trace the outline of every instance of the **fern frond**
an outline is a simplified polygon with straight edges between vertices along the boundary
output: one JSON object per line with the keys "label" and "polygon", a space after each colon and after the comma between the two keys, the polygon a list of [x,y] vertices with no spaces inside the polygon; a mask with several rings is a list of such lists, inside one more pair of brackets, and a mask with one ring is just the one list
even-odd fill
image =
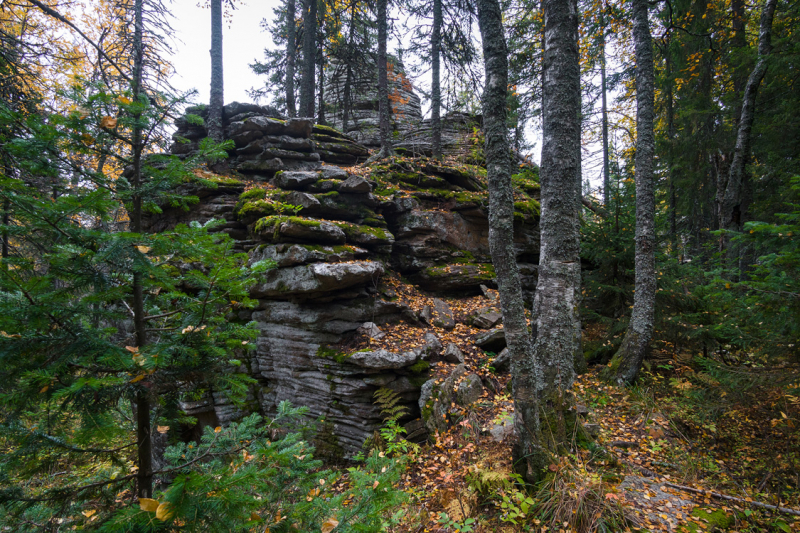
{"label": "fern frond", "polygon": [[382,387],[377,390],[374,394],[375,401],[375,405],[379,406],[384,417],[388,420],[396,421],[408,413],[407,407],[401,404],[402,399],[398,393],[388,388]]}

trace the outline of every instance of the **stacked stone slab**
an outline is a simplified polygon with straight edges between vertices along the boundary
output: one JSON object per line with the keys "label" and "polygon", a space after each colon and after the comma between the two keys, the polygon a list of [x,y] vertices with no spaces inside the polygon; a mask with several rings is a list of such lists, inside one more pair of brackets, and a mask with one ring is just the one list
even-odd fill
{"label": "stacked stone slab", "polygon": [[[270,179],[277,172],[283,170],[318,170],[323,162],[351,165],[365,159],[369,154],[366,148],[335,129],[316,125],[310,118],[297,118],[287,119],[273,108],[235,102],[224,106],[223,119],[224,138],[234,141],[236,147],[231,150],[228,163],[233,169],[263,181]],[[204,120],[207,116],[207,107],[188,108],[187,115],[176,120],[177,129],[173,137],[172,153],[181,155],[190,154],[198,149],[200,141],[207,136],[206,127],[188,117],[194,115]]]}
{"label": "stacked stone slab", "polygon": [[[399,394],[410,414],[403,421],[422,438],[419,405],[420,387],[428,378],[423,361],[431,356],[425,348],[393,352],[383,350],[345,351],[338,348],[368,322],[380,326],[402,320],[416,325],[418,319],[408,306],[395,302],[378,290],[381,278],[391,269],[431,292],[458,294],[479,293],[481,285],[493,285],[494,272],[490,264],[485,179],[476,167],[454,168],[424,158],[395,160],[372,167],[368,173],[359,175],[321,161],[286,156],[276,150],[310,155],[321,153],[314,134],[353,143],[334,130],[315,126],[305,119],[285,120],[264,115],[262,111],[248,111],[251,115],[227,122],[227,131],[238,147],[232,166],[239,169],[241,179],[223,179],[216,188],[186,186],[182,194],[198,196],[200,201],[187,211],[165,207],[162,213],[147,218],[148,231],[163,231],[179,223],[224,219],[217,231],[226,231],[236,242],[237,249],[248,252],[251,263],[267,259],[277,266],[261,275],[250,295],[259,302],[254,310],[242,311],[237,319],[257,322],[260,331],[255,352],[241,358],[243,364],[228,371],[245,372],[257,380],[246,408],[272,416],[282,400],[310,408],[310,418],[326,420],[321,427],[337,452],[352,454],[383,423],[378,409],[373,403],[375,391],[386,386]],[[515,214],[517,254],[523,268],[523,283],[529,293],[535,288],[538,247],[538,218],[530,213]],[[187,412],[208,423],[224,423],[244,414],[217,395],[184,406]],[[249,158],[254,154],[267,152],[280,162],[275,171],[249,170],[248,161],[270,161],[269,157]]]}
{"label": "stacked stone slab", "polygon": [[[373,62],[352,73],[350,93],[352,95],[346,134],[364,145],[374,147],[380,145],[378,128],[379,124],[377,84],[377,68]],[[391,122],[394,134],[400,137],[415,129],[422,120],[421,102],[405,72],[403,64],[395,58],[390,58],[388,62],[388,72],[391,115]],[[345,66],[340,63],[332,62],[325,80],[325,100],[327,111],[326,116],[333,126],[339,129],[343,128],[343,117],[345,86],[347,77]]]}
{"label": "stacked stone slab", "polygon": [[[453,156],[468,160],[473,152],[477,153],[480,148],[480,140],[476,135],[482,126],[482,117],[478,115],[473,115],[460,112],[451,112],[441,117],[442,132],[441,136],[442,142],[442,153],[446,156]],[[411,155],[431,155],[432,151],[431,141],[432,135],[432,126],[430,118],[421,121],[416,127],[405,132],[398,143],[394,147]]]}

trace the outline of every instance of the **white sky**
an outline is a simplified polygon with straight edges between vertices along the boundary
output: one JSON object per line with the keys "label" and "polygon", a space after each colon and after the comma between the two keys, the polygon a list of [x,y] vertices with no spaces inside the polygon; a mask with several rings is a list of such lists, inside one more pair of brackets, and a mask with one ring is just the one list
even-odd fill
{"label": "white sky", "polygon": [[[273,46],[269,34],[262,31],[260,24],[264,17],[271,21],[273,17],[273,8],[282,0],[247,0],[247,3],[239,1],[231,19],[224,20],[223,35],[223,63],[225,103],[251,101],[246,90],[263,84],[262,78],[253,73],[248,65],[256,59],[263,59],[263,48]],[[210,10],[198,6],[199,0],[173,0],[170,6],[175,18],[170,22],[176,31],[174,46],[176,52],[173,61],[177,73],[172,82],[177,89],[184,90],[195,89],[199,91],[196,99],[198,103],[207,103],[209,98],[210,76]]]}

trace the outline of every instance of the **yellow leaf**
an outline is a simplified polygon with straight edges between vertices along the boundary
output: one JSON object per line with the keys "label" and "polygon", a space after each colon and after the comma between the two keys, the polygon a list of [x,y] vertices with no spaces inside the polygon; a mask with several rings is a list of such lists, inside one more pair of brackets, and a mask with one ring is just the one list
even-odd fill
{"label": "yellow leaf", "polygon": [[219,426],[217,426],[214,430],[215,433],[217,433],[221,432],[222,428]]}
{"label": "yellow leaf", "polygon": [[250,519],[252,521],[260,521],[262,520],[260,516],[257,513],[253,512],[252,514],[251,512]]}
{"label": "yellow leaf", "polygon": [[322,524],[321,533],[329,533],[338,526],[339,522],[333,518],[330,518],[327,520]]}
{"label": "yellow leaf", "polygon": [[156,512],[156,518],[162,521],[170,520],[174,514],[174,510],[169,502],[165,502],[158,505]]}
{"label": "yellow leaf", "polygon": [[121,95],[118,99],[119,102],[124,105],[128,105],[132,103],[132,100],[129,98],[122,96]]}
{"label": "yellow leaf", "polygon": [[149,498],[139,498],[139,501],[141,510],[148,512],[156,512],[159,506],[159,502],[157,500]]}
{"label": "yellow leaf", "polygon": [[140,381],[144,379],[146,375],[147,374],[140,374],[134,378],[129,382],[131,383],[135,383]]}
{"label": "yellow leaf", "polygon": [[47,385],[40,389],[39,393],[43,393],[47,391],[49,389],[49,385]]}
{"label": "yellow leaf", "polygon": [[89,518],[95,514],[96,512],[96,510],[85,510],[87,511],[82,511],[82,513],[85,517]]}
{"label": "yellow leaf", "polygon": [[379,481],[376,480],[373,484],[373,489],[377,488],[379,484]]}
{"label": "yellow leaf", "polygon": [[130,352],[135,353],[139,352],[138,351],[138,347],[128,346],[127,346],[124,348]]}
{"label": "yellow leaf", "polygon": [[117,119],[113,117],[107,116],[103,116],[100,122],[100,127],[106,129],[112,129],[116,127],[117,123]]}
{"label": "yellow leaf", "polygon": [[149,252],[151,248],[146,246],[136,246],[137,250],[142,253],[147,253]]}
{"label": "yellow leaf", "polygon": [[164,434],[168,432],[170,428],[169,426],[159,426],[161,425],[157,426],[157,432],[161,434]]}

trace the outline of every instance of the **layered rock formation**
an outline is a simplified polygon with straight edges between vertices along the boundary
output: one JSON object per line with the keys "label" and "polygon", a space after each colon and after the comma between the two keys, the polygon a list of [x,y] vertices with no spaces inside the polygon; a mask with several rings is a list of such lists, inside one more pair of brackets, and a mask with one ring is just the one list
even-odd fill
{"label": "layered rock formation", "polygon": [[[377,66],[373,62],[360,69],[350,69],[350,96],[348,122],[345,133],[367,146],[379,146],[379,126],[377,80]],[[392,128],[398,138],[414,130],[422,120],[421,102],[405,72],[402,62],[394,58],[390,58],[387,69],[388,73]],[[346,86],[348,82],[347,67],[338,63],[332,63],[329,69],[330,74],[325,78],[325,101],[328,112],[326,116],[334,127],[343,129]]]}
{"label": "layered rock formation", "polygon": [[[401,158],[352,171],[324,163],[334,151],[314,139],[315,131],[337,140],[338,146],[364,148],[337,131],[321,128],[304,119],[285,120],[256,105],[232,116],[238,110],[226,105],[226,134],[237,144],[230,166],[239,173],[221,180],[217,189],[187,186],[186,194],[198,195],[200,202],[188,211],[167,208],[147,219],[148,231],[162,231],[179,222],[224,220],[215,230],[228,233],[253,262],[267,260],[275,263],[250,291],[258,303],[256,309],[242,312],[237,319],[257,322],[260,333],[254,355],[233,371],[249,373],[260,385],[251,394],[249,406],[271,416],[281,400],[310,407],[310,417],[325,420],[321,427],[333,452],[346,454],[357,450],[383,421],[372,397],[378,388],[386,387],[398,393],[409,413],[405,420],[418,436],[425,431],[418,420],[420,388],[427,379],[428,361],[443,349],[434,336],[424,347],[395,350],[353,349],[353,339],[365,339],[382,325],[403,320],[413,327],[422,326],[413,310],[382,289],[381,279],[398,273],[430,293],[479,293],[482,285],[493,285],[494,272],[489,255],[485,170],[478,167],[450,167],[422,158]],[[537,184],[516,182],[516,251],[523,268],[526,291],[533,291],[539,244]],[[222,423],[243,414],[215,396],[185,407],[192,415]],[[197,146],[203,129],[183,120],[179,131],[190,143],[176,143],[176,152],[187,153],[186,144]],[[444,360],[459,360],[457,347],[449,347]]]}

